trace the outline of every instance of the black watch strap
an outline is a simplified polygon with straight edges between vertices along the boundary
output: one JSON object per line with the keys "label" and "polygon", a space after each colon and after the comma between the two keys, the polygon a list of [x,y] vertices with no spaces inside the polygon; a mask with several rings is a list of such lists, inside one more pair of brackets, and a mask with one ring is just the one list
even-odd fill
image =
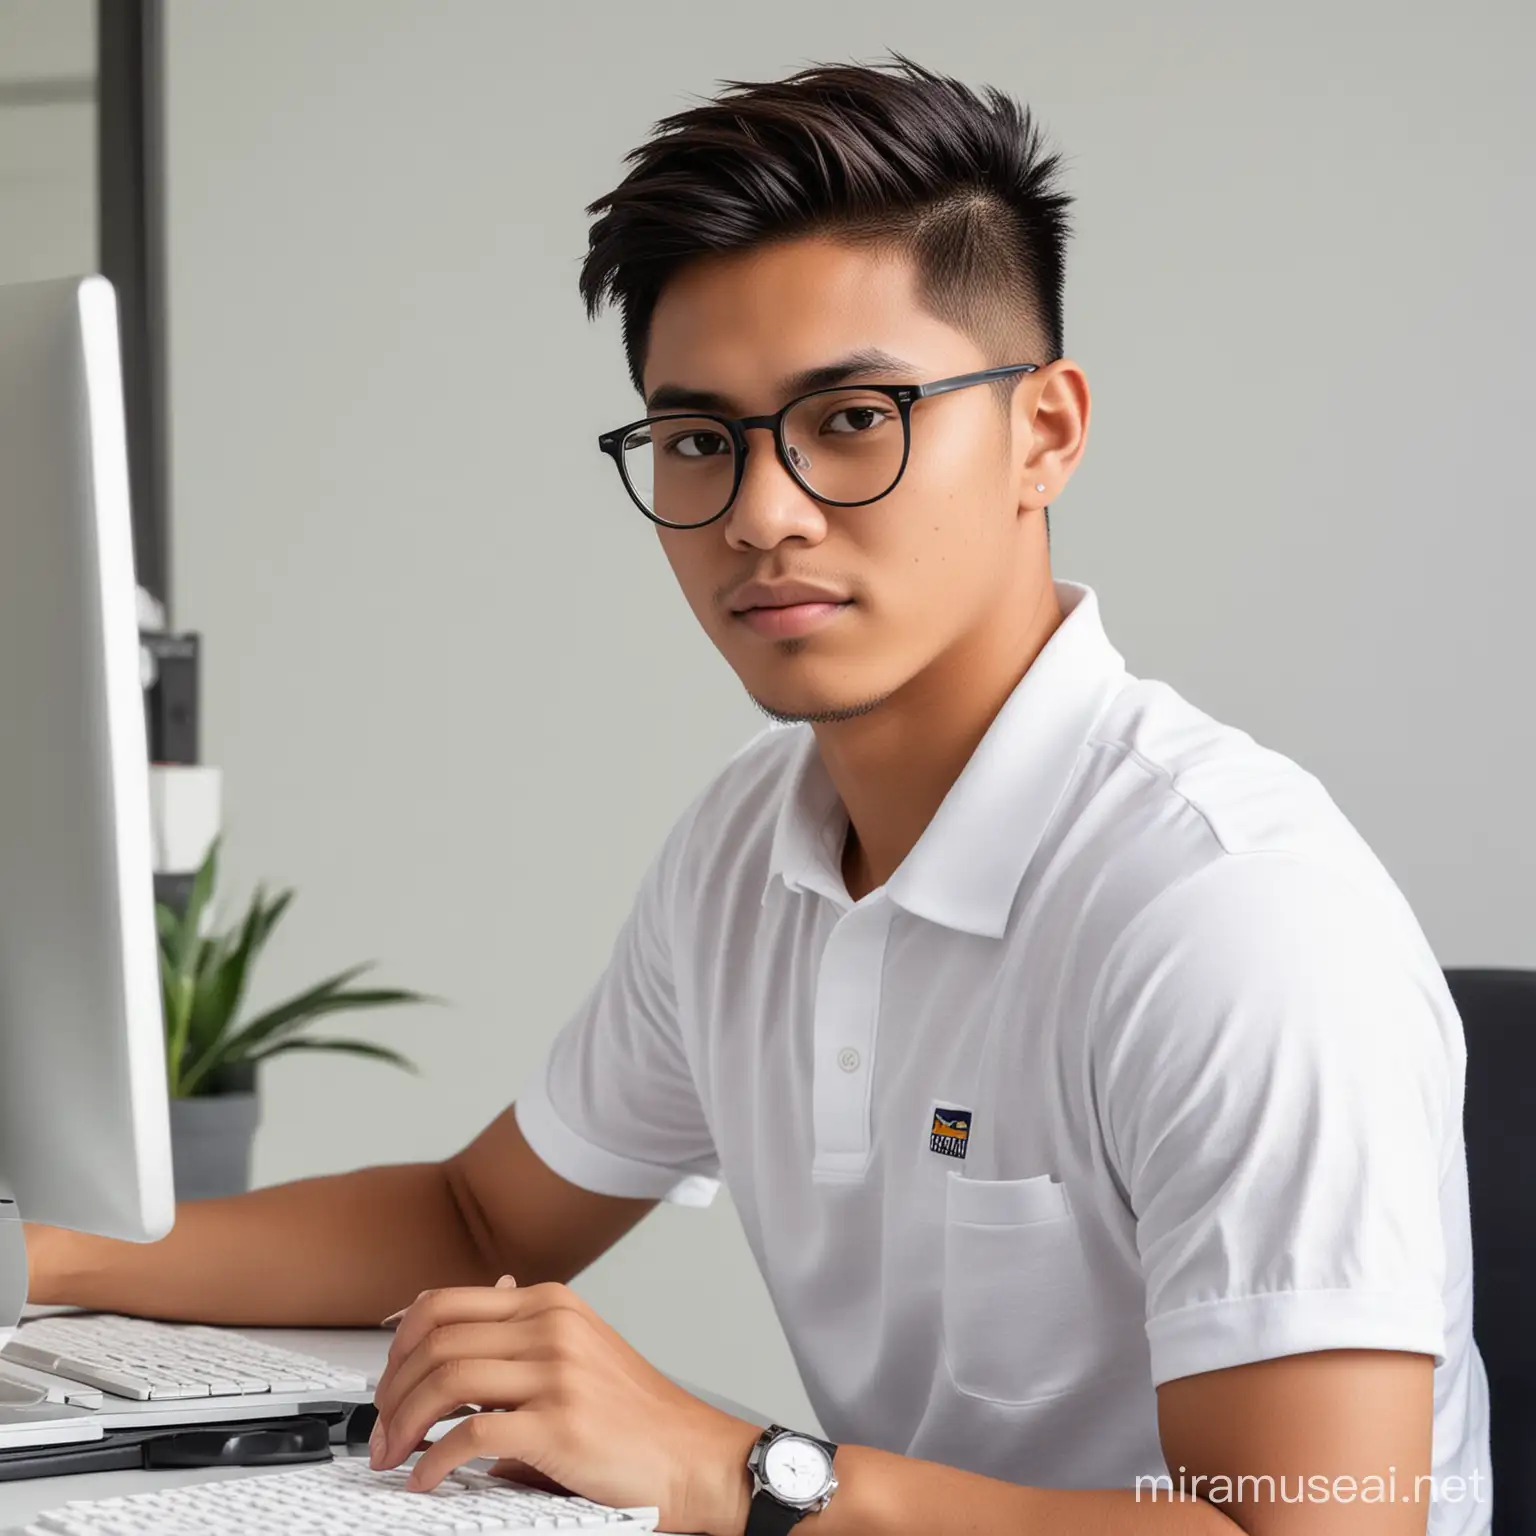
{"label": "black watch strap", "polygon": [[745,1528],[745,1536],[785,1536],[807,1514],[807,1510],[785,1505],[766,1490],[759,1490],[752,1499]]}
{"label": "black watch strap", "polygon": [[[759,1488],[751,1499],[744,1536],[785,1536],[802,1519],[813,1511],[783,1503],[765,1488]],[[837,1448],[835,1444],[801,1432],[795,1432],[799,1437],[822,1447],[834,1465]],[[773,1425],[764,1431],[763,1442],[783,1432],[781,1426]]]}

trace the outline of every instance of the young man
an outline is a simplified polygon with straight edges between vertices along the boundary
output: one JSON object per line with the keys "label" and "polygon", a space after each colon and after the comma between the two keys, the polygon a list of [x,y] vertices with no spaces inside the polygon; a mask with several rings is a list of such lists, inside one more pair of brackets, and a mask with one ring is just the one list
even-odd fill
{"label": "young man", "polygon": [[[1485,1381],[1473,1340],[1459,1021],[1427,943],[1394,884],[1312,775],[1154,683],[1133,678],[1106,635],[1093,591],[1052,577],[1045,517],[1086,450],[1090,392],[1061,345],[1065,207],[1027,112],[902,60],[745,86],[665,121],[595,212],[584,298],[618,301],[643,417],[602,436],[628,499],[653,521],[688,605],[775,727],[746,745],[681,817],[647,874],[607,969],[515,1106],[445,1165],[376,1168],[187,1207],[166,1241],[146,1249],[36,1231],[34,1295],[153,1315],[238,1323],[368,1324],[408,1299],[379,1390],[378,1466],[397,1465],[456,1406],[485,1408],[422,1457],[419,1485],[480,1454],[610,1503],[659,1503],[666,1530],[778,1536],[803,1516],[817,1536],[914,1531],[1032,1536],[1484,1532],[1490,1519]],[[680,1391],[633,1352],[563,1284],[663,1200],[704,1201],[728,1184],[829,1441],[759,1432]]]}

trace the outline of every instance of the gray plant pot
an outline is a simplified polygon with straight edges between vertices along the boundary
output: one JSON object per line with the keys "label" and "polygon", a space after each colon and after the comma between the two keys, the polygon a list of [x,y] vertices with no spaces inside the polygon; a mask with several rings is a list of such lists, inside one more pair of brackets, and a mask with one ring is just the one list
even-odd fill
{"label": "gray plant pot", "polygon": [[260,1117],[259,1097],[254,1066],[245,1066],[209,1079],[210,1094],[189,1098],[173,1098],[170,1103],[174,1182],[178,1201],[213,1198],[246,1192],[250,1187],[251,1154],[254,1136]]}

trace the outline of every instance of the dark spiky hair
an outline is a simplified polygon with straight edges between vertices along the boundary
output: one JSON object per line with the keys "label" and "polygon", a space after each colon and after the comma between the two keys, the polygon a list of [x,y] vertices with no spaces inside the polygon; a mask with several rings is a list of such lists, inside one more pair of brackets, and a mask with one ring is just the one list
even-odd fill
{"label": "dark spiky hair", "polygon": [[1044,154],[1030,111],[994,87],[977,91],[895,54],[877,65],[816,64],[777,82],[728,81],[715,99],[660,120],[651,139],[628,155],[629,174],[585,211],[594,218],[579,287],[590,317],[609,299],[620,306],[629,372],[640,390],[652,312],[667,280],[693,258],[814,234],[904,250],[916,265],[924,302],[938,317],[975,337],[998,363],[1054,361],[1064,354],[1062,304],[1068,197],[1052,186],[1061,156]]}

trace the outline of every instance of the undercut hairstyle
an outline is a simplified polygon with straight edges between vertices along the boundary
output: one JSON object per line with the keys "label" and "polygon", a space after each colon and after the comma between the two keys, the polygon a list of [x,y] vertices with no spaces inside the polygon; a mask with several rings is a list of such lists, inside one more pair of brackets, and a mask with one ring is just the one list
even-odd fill
{"label": "undercut hairstyle", "polygon": [[[813,235],[903,251],[915,266],[922,303],[935,316],[976,339],[994,366],[1030,362],[1044,366],[1064,355],[1062,309],[1069,198],[1053,184],[1062,157],[1044,152],[1041,134],[1028,109],[993,87],[978,91],[895,54],[875,65],[818,64],[773,82],[728,81],[716,98],[658,121],[651,138],[625,158],[631,169],[617,187],[587,207],[593,223],[579,285],[590,318],[608,301],[620,307],[629,375],[640,393],[652,314],[668,280],[694,258]],[[1003,380],[1005,400],[1017,379]]]}

